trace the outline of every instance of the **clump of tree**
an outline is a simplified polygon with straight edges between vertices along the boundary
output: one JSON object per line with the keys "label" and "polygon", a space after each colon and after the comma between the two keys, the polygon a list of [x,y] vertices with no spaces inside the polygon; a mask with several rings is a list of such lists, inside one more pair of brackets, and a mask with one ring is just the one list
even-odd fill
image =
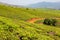
{"label": "clump of tree", "polygon": [[50,25],[56,26],[57,20],[55,19],[44,19],[44,20],[43,24]]}

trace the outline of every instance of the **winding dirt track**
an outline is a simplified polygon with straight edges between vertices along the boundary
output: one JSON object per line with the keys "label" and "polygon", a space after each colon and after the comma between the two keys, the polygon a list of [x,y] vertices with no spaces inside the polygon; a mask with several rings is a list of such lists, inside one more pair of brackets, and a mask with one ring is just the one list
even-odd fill
{"label": "winding dirt track", "polygon": [[27,20],[27,22],[32,23],[36,22],[38,20],[44,20],[46,18],[34,18]]}
{"label": "winding dirt track", "polygon": [[[27,22],[32,23],[36,22],[38,20],[44,20],[46,18],[32,18],[28,20],[27,21]],[[60,18],[52,18],[55,19],[60,20]]]}

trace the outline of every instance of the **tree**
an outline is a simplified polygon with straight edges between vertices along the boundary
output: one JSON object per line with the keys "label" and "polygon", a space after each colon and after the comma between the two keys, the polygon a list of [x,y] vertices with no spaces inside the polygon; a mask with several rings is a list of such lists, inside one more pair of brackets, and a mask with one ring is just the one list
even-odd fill
{"label": "tree", "polygon": [[55,26],[56,26],[57,20],[56,19],[52,19],[52,25]]}
{"label": "tree", "polygon": [[50,25],[56,26],[57,20],[55,19],[45,19],[43,23],[43,24]]}
{"label": "tree", "polygon": [[43,24],[50,25],[51,23],[50,19],[45,19],[43,23]]}

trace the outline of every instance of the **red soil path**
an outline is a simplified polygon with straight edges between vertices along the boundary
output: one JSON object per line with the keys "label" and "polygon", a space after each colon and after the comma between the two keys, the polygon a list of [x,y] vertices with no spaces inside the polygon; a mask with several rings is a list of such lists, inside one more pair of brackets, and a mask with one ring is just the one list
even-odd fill
{"label": "red soil path", "polygon": [[38,20],[42,20],[46,18],[33,18],[28,20],[26,21],[32,23],[33,23],[37,21]]}
{"label": "red soil path", "polygon": [[[27,21],[27,22],[32,23],[36,22],[38,20],[44,20],[46,18],[32,18],[28,20]],[[52,18],[55,19],[60,20],[60,18]]]}

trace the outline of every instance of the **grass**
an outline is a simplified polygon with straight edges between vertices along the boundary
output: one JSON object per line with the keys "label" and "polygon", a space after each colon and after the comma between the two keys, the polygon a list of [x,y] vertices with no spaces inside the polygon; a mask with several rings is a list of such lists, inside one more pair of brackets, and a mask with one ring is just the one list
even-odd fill
{"label": "grass", "polygon": [[[25,22],[29,19],[34,18],[60,18],[60,10],[48,9],[43,9],[39,8],[41,9],[35,8],[37,9],[27,8],[29,9],[25,8],[19,8],[10,6],[0,5],[0,40],[60,40],[60,27],[56,26],[58,27],[45,25],[44,24],[40,24]],[[60,22],[60,21],[59,20],[59,22]]]}

